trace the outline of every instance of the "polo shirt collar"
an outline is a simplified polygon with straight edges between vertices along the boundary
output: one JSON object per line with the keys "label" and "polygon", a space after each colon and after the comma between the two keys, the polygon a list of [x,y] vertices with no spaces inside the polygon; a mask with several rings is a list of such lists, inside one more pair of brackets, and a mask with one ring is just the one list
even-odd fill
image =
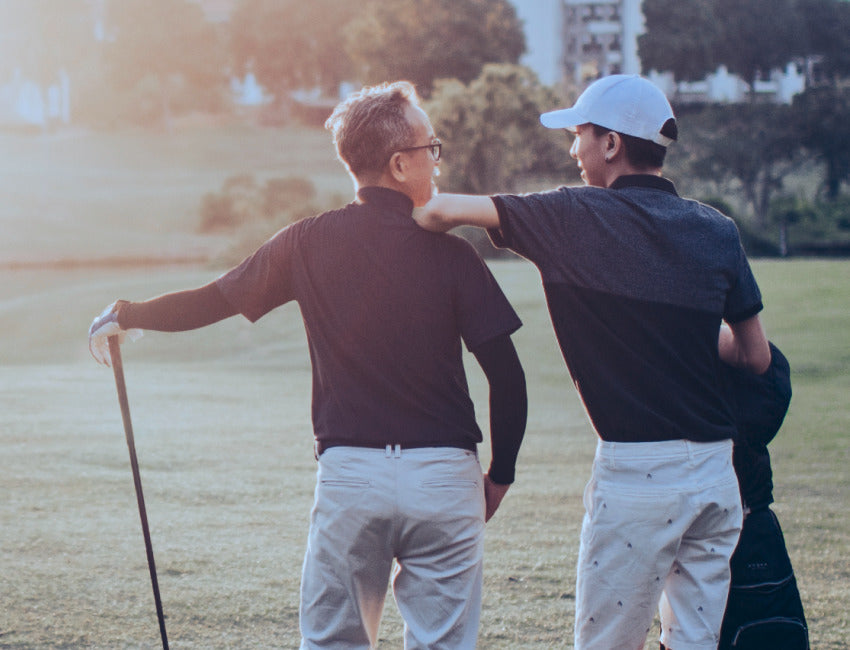
{"label": "polo shirt collar", "polygon": [[678,196],[678,194],[673,183],[668,179],[658,176],[650,174],[636,174],[634,175],[626,175],[618,177],[610,186],[610,189],[622,189],[632,187],[661,190],[672,194]]}
{"label": "polo shirt collar", "polygon": [[361,187],[357,193],[358,201],[363,204],[367,204],[373,207],[393,212],[402,214],[408,217],[412,215],[413,207],[413,201],[406,195],[393,189],[377,186]]}

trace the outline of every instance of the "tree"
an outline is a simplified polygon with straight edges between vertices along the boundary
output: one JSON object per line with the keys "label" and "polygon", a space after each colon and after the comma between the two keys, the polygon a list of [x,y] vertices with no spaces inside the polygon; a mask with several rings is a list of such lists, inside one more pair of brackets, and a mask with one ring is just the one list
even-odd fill
{"label": "tree", "polygon": [[368,83],[402,79],[410,80],[424,97],[429,95],[436,79],[454,78],[466,84],[477,77],[485,63],[517,63],[525,48],[524,32],[515,10],[508,0],[372,0],[351,24],[347,34],[347,49],[362,79]]}
{"label": "tree", "polygon": [[793,118],[791,107],[777,104],[755,105],[748,104],[735,106],[730,105],[714,107],[703,112],[692,126],[691,149],[691,171],[696,177],[717,180],[732,179],[740,183],[743,194],[752,210],[757,228],[763,228],[767,222],[771,200],[777,191],[782,189],[784,179],[801,164],[799,134],[792,128]]}
{"label": "tree", "polygon": [[796,196],[781,195],[771,200],[769,213],[772,221],[777,224],[779,231],[778,252],[781,257],[786,257],[789,253],[789,233],[790,227],[804,220],[814,221],[815,217],[814,210],[807,202]]}
{"label": "tree", "polygon": [[644,0],[642,7],[647,31],[638,38],[639,55],[644,71],[656,70],[672,72],[678,80],[698,81],[717,68],[716,45],[719,36],[714,10],[715,0],[693,0],[686,2],[679,0]]}
{"label": "tree", "polygon": [[838,198],[842,182],[850,178],[850,109],[850,89],[830,86],[811,88],[795,97],[792,105],[795,113],[794,131],[800,134],[802,145],[816,157],[825,166],[825,178],[824,185],[828,199],[832,201]]}
{"label": "tree", "polygon": [[806,37],[801,44],[801,57],[818,57],[818,71],[834,84],[839,77],[850,75],[850,3],[845,0],[798,0],[798,12]]}
{"label": "tree", "polygon": [[645,70],[653,69],[673,72],[677,79],[696,81],[723,64],[731,72],[740,76],[750,87],[750,98],[755,99],[754,85],[756,81],[776,68],[783,68],[801,53],[802,45],[807,39],[797,8],[797,0],[772,0],[768,3],[760,0],[645,0],[643,6],[647,30],[639,39],[639,51]]}
{"label": "tree", "polygon": [[149,79],[158,96],[159,112],[166,127],[170,129],[174,100],[181,87],[190,87],[192,91],[184,93],[184,97],[200,98],[210,91],[222,88],[225,81],[223,51],[218,32],[206,19],[200,6],[187,0],[114,0],[108,5],[107,30],[110,39],[105,45],[105,59],[112,85],[127,93]]}
{"label": "tree", "polygon": [[564,134],[543,128],[539,122],[539,113],[556,108],[559,102],[551,89],[541,85],[535,74],[524,66],[505,64],[486,64],[478,78],[466,85],[457,80],[437,81],[432,98],[425,107],[431,118],[435,131],[445,144],[445,154],[442,164],[441,188],[447,191],[481,194],[515,190],[517,177],[528,172],[562,170],[571,162]]}
{"label": "tree", "polygon": [[363,8],[364,0],[349,0],[343,3],[336,0],[312,0],[308,2],[297,0],[242,0],[230,20],[230,45],[235,69],[240,73],[253,72],[259,82],[281,103],[287,102],[290,91],[297,88],[318,86],[328,89],[334,89],[351,74],[351,63],[345,51],[343,34],[352,17]]}
{"label": "tree", "polygon": [[799,42],[806,37],[800,23],[794,0],[772,0],[768,5],[761,0],[716,0],[716,16],[719,21],[716,60],[727,67],[729,71],[740,76],[750,87],[750,98],[755,99],[754,85],[761,75],[768,75],[774,68],[784,68],[799,52]]}

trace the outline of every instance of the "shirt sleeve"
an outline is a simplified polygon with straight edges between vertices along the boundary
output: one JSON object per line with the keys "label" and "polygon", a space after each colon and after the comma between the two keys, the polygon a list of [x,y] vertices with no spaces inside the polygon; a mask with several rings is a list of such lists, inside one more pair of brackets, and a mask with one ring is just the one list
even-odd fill
{"label": "shirt sleeve", "polygon": [[462,252],[458,257],[454,277],[455,281],[453,303],[462,338],[467,348],[471,350],[498,336],[512,333],[521,327],[522,323],[487,265],[468,243],[460,241]]}
{"label": "shirt sleeve", "polygon": [[141,302],[128,302],[122,305],[118,313],[118,323],[124,329],[135,328],[171,332],[186,331],[206,326],[235,315],[236,311],[223,297],[215,282],[199,288],[172,293]]}
{"label": "shirt sleeve", "polygon": [[298,222],[280,231],[237,266],[218,278],[216,283],[227,302],[253,323],[273,309],[294,299],[293,270],[295,266],[302,222]]}
{"label": "shirt sleeve", "polygon": [[736,274],[731,289],[728,294],[723,316],[724,320],[730,323],[736,323],[747,319],[759,313],[763,308],[762,297],[758,286],[735,227],[737,243],[737,257]]}
{"label": "shirt sleeve", "polygon": [[490,418],[491,462],[488,473],[494,482],[503,485],[514,482],[516,461],[525,431],[527,415],[527,391],[523,369],[509,336],[503,335],[485,343],[472,350],[483,370],[490,386]]}
{"label": "shirt sleeve", "polygon": [[542,269],[547,260],[555,259],[560,254],[556,248],[559,244],[569,240],[569,216],[575,212],[572,204],[573,199],[565,187],[552,191],[519,195],[496,195],[491,197],[498,213],[500,225],[498,229],[488,230],[489,235],[495,246],[510,249],[534,263]]}

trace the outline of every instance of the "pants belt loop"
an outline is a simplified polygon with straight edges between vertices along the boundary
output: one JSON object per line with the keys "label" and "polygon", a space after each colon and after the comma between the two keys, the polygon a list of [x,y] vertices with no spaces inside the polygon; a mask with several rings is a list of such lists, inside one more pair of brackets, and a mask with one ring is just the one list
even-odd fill
{"label": "pants belt loop", "polygon": [[396,444],[394,448],[394,452],[395,458],[401,458],[401,448],[400,444]]}
{"label": "pants belt loop", "polygon": [[389,459],[392,455],[392,446],[388,443],[385,447],[385,457]]}
{"label": "pants belt loop", "polygon": [[690,440],[684,440],[688,456],[688,461],[692,464],[694,461],[694,450],[695,452],[694,446]]}

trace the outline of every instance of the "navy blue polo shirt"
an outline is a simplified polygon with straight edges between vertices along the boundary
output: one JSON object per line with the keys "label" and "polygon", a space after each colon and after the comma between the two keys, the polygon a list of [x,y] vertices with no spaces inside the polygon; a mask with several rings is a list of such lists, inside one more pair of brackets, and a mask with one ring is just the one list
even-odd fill
{"label": "navy blue polo shirt", "polygon": [[299,304],[307,334],[313,370],[313,396],[312,413],[315,437],[324,443],[374,447],[388,444],[472,447],[483,439],[469,394],[462,359],[462,341],[469,350],[520,327],[520,321],[483,261],[466,241],[452,235],[430,233],[420,229],[412,219],[413,203],[406,195],[384,188],[368,187],[358,191],[358,200],[343,208],[303,220],[284,228],[243,262],[216,281],[227,301],[252,322],[276,307],[293,300]]}
{"label": "navy blue polo shirt", "polygon": [[500,195],[493,197],[500,219],[500,228],[490,233],[495,245],[508,247],[533,262],[540,272],[553,325],[569,371],[599,437],[610,442],[636,442],[681,439],[715,441],[734,437],[735,425],[718,382],[718,337],[721,318],[733,323],[751,317],[762,309],[761,297],[733,221],[709,206],[679,197],[672,183],[655,175],[621,176],[610,188],[580,187],[519,196]]}

